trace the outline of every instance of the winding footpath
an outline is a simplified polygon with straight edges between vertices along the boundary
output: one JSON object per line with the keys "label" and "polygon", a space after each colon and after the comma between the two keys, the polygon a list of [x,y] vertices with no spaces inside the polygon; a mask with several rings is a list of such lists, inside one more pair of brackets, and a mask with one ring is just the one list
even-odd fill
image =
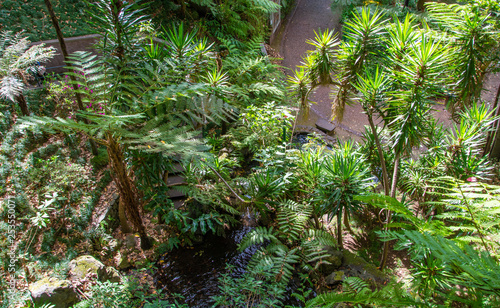
{"label": "winding footpath", "polygon": [[[296,0],[296,5],[285,22],[278,46],[274,46],[283,57],[282,66],[286,68],[285,74],[290,75],[301,62],[307,51],[314,49],[306,41],[315,37],[314,31],[331,29],[337,33],[342,29],[339,23],[341,11],[331,12],[331,0]],[[337,127],[335,131],[335,137],[341,140],[352,139],[359,141],[365,125],[369,125],[367,118],[359,104],[345,107],[343,123],[338,123],[334,120],[332,121]],[[317,128],[315,124],[319,119],[331,120],[331,95],[329,87],[319,87],[309,99],[317,104],[312,104],[309,116],[305,118],[299,115],[298,122],[299,127],[309,127],[309,130]],[[500,73],[489,75],[486,79],[481,99],[491,104],[494,102],[494,98],[500,79]],[[449,116],[443,105],[437,104],[434,108],[433,116],[446,127],[451,127],[452,123]]]}
{"label": "winding footpath", "polygon": [[[315,34],[318,30],[324,31],[327,29],[332,30],[338,33],[341,28],[339,23],[341,12],[332,12],[331,7],[331,0],[297,0],[296,5],[289,16],[282,35],[279,47],[279,51],[283,58],[282,66],[287,67],[286,74],[291,75],[298,65],[301,65],[302,58],[306,55],[307,51],[314,49],[306,41],[314,38]],[[369,125],[367,118],[358,104],[353,106],[346,106],[343,122],[339,124],[333,121],[337,127],[335,131],[335,137],[342,139],[346,139],[351,138],[358,139],[364,129],[364,125]],[[329,87],[322,86],[317,88],[315,92],[309,99],[317,104],[312,104],[308,119],[299,116],[299,125],[304,126],[310,126],[314,127],[316,122],[320,119],[331,120],[331,104],[332,100]]]}

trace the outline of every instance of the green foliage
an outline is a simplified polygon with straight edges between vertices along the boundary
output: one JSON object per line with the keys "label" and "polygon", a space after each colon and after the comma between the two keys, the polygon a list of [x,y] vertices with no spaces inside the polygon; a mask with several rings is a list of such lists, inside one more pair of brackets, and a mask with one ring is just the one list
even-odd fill
{"label": "green foliage", "polygon": [[294,118],[291,114],[290,108],[283,106],[278,106],[275,102],[268,103],[261,107],[250,106],[241,114],[240,119],[241,125],[231,130],[225,138],[230,140],[231,144],[241,156],[242,163],[251,159],[255,153],[261,149],[268,148],[279,145],[290,140]]}
{"label": "green foliage", "polygon": [[[57,191],[61,193],[65,193],[75,187],[83,189],[92,183],[89,177],[85,175],[85,171],[84,167],[60,156],[56,156],[54,155],[47,159],[34,158],[32,167],[28,168],[26,176],[29,183],[34,183],[30,186],[37,191],[41,195],[51,191]],[[45,185],[41,185],[43,182]]]}
{"label": "green foliage", "polygon": [[121,308],[130,307],[131,295],[126,286],[118,283],[112,283],[108,281],[102,282],[96,280],[96,284],[92,285],[90,289],[90,294],[89,299],[83,301],[78,303],[76,307],[89,307],[87,306],[98,307]]}
{"label": "green foliage", "polygon": [[246,272],[240,277],[232,277],[234,268],[228,265],[226,273],[222,274],[219,280],[219,287],[221,294],[213,297],[212,298],[216,307],[245,307],[250,305],[252,307],[275,307],[280,305],[285,293],[286,284],[282,281],[278,282],[274,279],[277,274],[272,266],[266,265],[253,268],[250,272]]}
{"label": "green foliage", "polygon": [[307,302],[306,307],[336,307],[338,303],[346,303],[370,305],[377,307],[429,307],[427,303],[414,298],[409,294],[405,292],[401,292],[401,286],[395,283],[391,283],[379,290],[372,291],[364,281],[357,277],[349,277],[344,282],[344,292],[340,293],[331,292],[318,295],[317,297]]}
{"label": "green foliage", "polygon": [[367,169],[363,167],[365,162],[363,156],[360,152],[356,151],[352,142],[348,142],[340,145],[338,149],[334,150],[325,160],[323,172],[323,178],[321,184],[318,188],[316,201],[321,204],[322,213],[328,215],[330,220],[335,216],[341,216],[345,210],[350,215],[357,209],[357,205],[354,201],[353,197],[361,193],[369,187],[372,183],[372,179]]}
{"label": "green foliage", "polygon": [[453,93],[457,96],[448,102],[448,107],[453,110],[471,106],[480,99],[483,84],[486,73],[489,72],[500,55],[500,47],[499,43],[500,33],[496,24],[498,20],[491,16],[489,12],[473,8],[472,6],[453,4],[449,5],[442,3],[428,3],[427,8],[432,22],[448,34],[452,43],[455,48],[452,52],[453,64],[453,76],[456,82],[453,86]]}
{"label": "green foliage", "polygon": [[[18,0],[7,0],[2,2],[2,6],[0,9],[0,23],[3,27],[3,30],[7,30],[15,32],[24,31],[28,37],[30,41],[48,40],[56,38],[56,33],[50,21],[46,7],[43,0],[24,1]],[[53,4],[54,10],[57,17],[64,36],[69,37],[83,35],[91,33],[91,28],[88,23],[90,16],[86,16],[84,20],[80,17],[85,14],[88,7],[86,2],[70,0],[60,0]]]}
{"label": "green foliage", "polygon": [[308,204],[301,204],[291,201],[287,201],[279,206],[277,216],[277,229],[261,227],[255,228],[244,237],[239,245],[239,249],[243,250],[253,245],[266,245],[259,248],[254,254],[248,266],[250,272],[257,268],[266,267],[272,268],[275,281],[282,282],[287,285],[296,268],[294,264],[298,264],[303,269],[307,272],[313,271],[326,256],[326,251],[321,249],[324,246],[335,246],[335,240],[329,233],[312,229],[307,225],[312,214],[312,205]]}
{"label": "green foliage", "polygon": [[29,78],[29,69],[39,62],[45,62],[54,56],[56,50],[52,47],[46,47],[42,44],[29,47],[30,42],[20,33],[14,34],[10,31],[4,31],[0,33],[0,97],[5,98],[13,102],[17,101],[20,104],[23,115],[27,115],[27,107],[22,108],[20,100],[24,92],[26,80]]}
{"label": "green foliage", "polygon": [[[492,300],[491,295],[494,301],[498,302],[500,277],[498,275],[498,260],[491,257],[489,253],[485,252],[479,252],[470,246],[460,247],[454,242],[439,235],[432,235],[428,233],[421,233],[417,231],[404,231],[400,233],[391,231],[384,235],[385,240],[394,239],[399,239],[398,248],[404,248],[409,249],[415,254],[420,255],[428,251],[432,251],[432,256],[445,264],[449,265],[453,275],[448,274],[441,272],[434,274],[446,277],[446,284],[441,286],[447,287],[451,284],[450,288],[444,289],[442,295],[447,294],[461,287],[465,288],[469,291],[469,295],[465,297],[459,296],[450,296],[454,300],[465,304],[482,305],[486,301]],[[435,289],[434,292],[440,291]],[[432,278],[436,279],[436,275]]]}

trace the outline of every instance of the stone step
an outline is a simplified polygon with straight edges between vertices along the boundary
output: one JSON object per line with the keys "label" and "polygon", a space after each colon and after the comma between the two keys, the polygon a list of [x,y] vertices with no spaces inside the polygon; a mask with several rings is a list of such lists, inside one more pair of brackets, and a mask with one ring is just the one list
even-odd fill
{"label": "stone step", "polygon": [[314,127],[301,125],[297,125],[295,131],[295,133],[313,133],[313,132],[321,136],[324,141],[328,144],[333,145],[337,143],[337,139],[324,133],[324,132]]}
{"label": "stone step", "polygon": [[319,118],[316,122],[315,124],[317,128],[327,133],[329,133],[335,130],[335,125],[331,122],[325,119],[321,118]]}
{"label": "stone step", "polygon": [[167,180],[167,186],[172,186],[183,185],[187,184],[185,181],[184,177],[177,175],[173,176],[169,176]]}
{"label": "stone step", "polygon": [[174,200],[174,205],[175,209],[178,209],[184,206],[184,199],[179,199],[181,200]]}
{"label": "stone step", "polygon": [[178,198],[184,198],[186,195],[182,192],[176,189],[172,189],[168,191],[168,194],[171,199]]}
{"label": "stone step", "polygon": [[184,170],[183,166],[179,163],[176,163],[172,165],[170,172],[170,174],[174,175],[179,174],[183,172],[184,172]]}

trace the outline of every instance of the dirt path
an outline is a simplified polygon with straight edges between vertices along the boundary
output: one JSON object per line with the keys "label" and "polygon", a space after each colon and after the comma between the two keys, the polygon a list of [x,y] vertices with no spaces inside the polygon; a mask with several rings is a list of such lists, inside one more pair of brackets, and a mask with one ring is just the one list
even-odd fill
{"label": "dirt path", "polygon": [[[283,57],[282,66],[286,67],[286,74],[290,75],[301,62],[307,51],[313,49],[312,46],[306,43],[307,40],[314,38],[314,31],[329,29],[339,33],[341,26],[339,23],[340,16],[340,12],[332,12],[331,7],[331,0],[297,0],[296,6],[290,14],[281,36],[278,40],[280,43],[274,46]],[[343,122],[339,124],[335,132],[335,136],[341,140],[345,140],[350,138],[361,142],[360,136],[364,130],[364,126],[370,124],[359,103],[351,106],[346,106],[344,116]],[[315,127],[316,121],[321,118],[331,120],[331,106],[330,89],[327,87],[320,87],[316,91],[309,99],[317,104],[312,105],[310,115],[306,118],[299,114],[298,125]],[[485,89],[483,93],[483,99],[490,104],[493,102],[496,90],[500,81],[500,73],[488,77],[485,83]],[[444,123],[445,127],[450,127],[452,123],[449,114],[442,105],[436,105],[434,115],[439,121]]]}
{"label": "dirt path", "polygon": [[[334,13],[331,9],[331,0],[297,0],[296,6],[290,15],[281,38],[281,43],[278,47],[280,53],[283,57],[282,65],[287,68],[286,73],[289,76],[301,62],[308,50],[313,50],[312,46],[306,43],[307,40],[315,37],[314,31],[330,29],[339,32],[341,28],[339,23],[340,15],[340,11]],[[358,139],[364,129],[363,126],[368,125],[368,121],[360,106],[347,106],[344,115],[344,120],[335,131],[335,136],[341,139],[345,139],[349,138]],[[316,121],[320,118],[327,119],[331,119],[331,104],[330,91],[329,87],[318,87],[310,99],[317,104],[313,104],[308,118],[299,115],[299,125],[315,126]]]}

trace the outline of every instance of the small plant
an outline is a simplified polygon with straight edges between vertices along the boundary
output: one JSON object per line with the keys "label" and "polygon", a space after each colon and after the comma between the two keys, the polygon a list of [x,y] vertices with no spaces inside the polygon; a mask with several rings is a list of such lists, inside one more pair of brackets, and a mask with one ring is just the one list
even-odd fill
{"label": "small plant", "polygon": [[58,194],[57,192],[53,192],[53,194],[46,194],[45,197],[46,198],[38,208],[37,207],[38,210],[35,217],[30,218],[33,225],[38,228],[40,229],[45,228],[50,221],[50,217],[49,213],[55,211],[55,208],[51,207],[52,204],[58,200]]}

